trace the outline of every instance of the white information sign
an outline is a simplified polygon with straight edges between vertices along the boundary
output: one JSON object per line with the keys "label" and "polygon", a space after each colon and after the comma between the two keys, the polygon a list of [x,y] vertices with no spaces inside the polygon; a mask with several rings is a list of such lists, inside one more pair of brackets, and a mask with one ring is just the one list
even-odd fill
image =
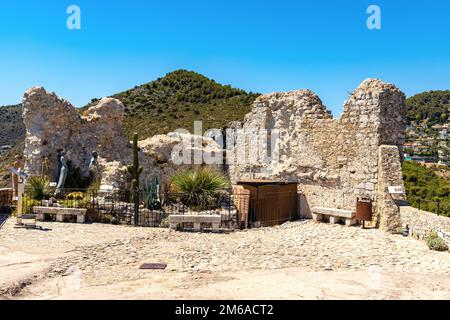
{"label": "white information sign", "polygon": [[401,186],[388,186],[388,190],[390,194],[404,194],[405,192],[403,187]]}

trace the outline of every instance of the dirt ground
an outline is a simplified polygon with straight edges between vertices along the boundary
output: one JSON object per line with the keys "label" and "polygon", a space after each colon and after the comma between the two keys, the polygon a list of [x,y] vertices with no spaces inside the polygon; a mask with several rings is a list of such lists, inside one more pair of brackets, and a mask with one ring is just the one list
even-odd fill
{"label": "dirt ground", "polygon": [[[181,233],[164,229],[142,228],[96,224],[39,223],[43,230],[14,229],[14,221],[9,219],[0,230],[0,299],[450,299],[450,253],[430,251],[424,242],[400,236],[386,234],[374,229],[364,230],[358,227],[347,228],[343,226],[307,221],[290,223],[277,227],[222,234]],[[167,263],[167,270],[139,270],[141,263]]]}

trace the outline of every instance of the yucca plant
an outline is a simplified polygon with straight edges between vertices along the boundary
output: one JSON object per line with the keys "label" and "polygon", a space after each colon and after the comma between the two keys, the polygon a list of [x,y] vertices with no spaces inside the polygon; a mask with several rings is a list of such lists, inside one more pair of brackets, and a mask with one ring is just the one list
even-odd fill
{"label": "yucca plant", "polygon": [[35,200],[39,200],[40,201],[51,196],[52,194],[52,189],[50,185],[50,181],[51,180],[46,177],[37,176],[33,176],[28,179],[28,186],[30,189],[30,197]]}
{"label": "yucca plant", "polygon": [[230,186],[229,180],[221,173],[215,170],[207,168],[201,168],[201,169],[176,172],[170,179],[171,185],[174,191],[181,194],[181,202],[193,210],[208,210],[213,208],[218,205],[216,199],[219,192]]}
{"label": "yucca plant", "polygon": [[161,208],[161,203],[159,197],[159,184],[158,180],[155,176],[151,181],[145,181],[142,187],[142,200],[144,203],[145,208],[152,210],[157,210]]}

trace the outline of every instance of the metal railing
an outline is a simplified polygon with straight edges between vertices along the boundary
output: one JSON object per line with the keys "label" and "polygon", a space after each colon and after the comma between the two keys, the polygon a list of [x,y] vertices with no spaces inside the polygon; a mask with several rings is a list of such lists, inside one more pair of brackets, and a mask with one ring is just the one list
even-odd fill
{"label": "metal railing", "polygon": [[450,216],[450,204],[448,203],[444,203],[440,201],[436,201],[428,200],[420,198],[413,198],[409,201],[412,206],[417,208],[417,209],[434,213],[438,215],[438,216],[442,215],[443,216]]}
{"label": "metal railing", "polygon": [[164,193],[161,197],[161,205],[164,212],[167,216],[172,214],[181,215],[221,215],[222,226],[231,229],[236,228],[239,224],[240,218],[239,216],[240,212],[236,205],[238,202],[249,201],[248,196],[232,194],[230,191],[222,191],[224,192],[219,192],[211,196],[206,206],[186,205],[187,201],[185,200],[186,195],[179,193]]}
{"label": "metal railing", "polygon": [[[219,192],[211,197],[207,206],[198,208],[186,206],[185,194],[165,192],[159,195],[139,191],[133,194],[128,190],[103,191],[80,189],[65,189],[56,198],[51,191],[47,193],[31,188],[26,188],[22,200],[23,214],[32,214],[35,207],[51,207],[87,209],[86,217],[88,222],[122,224],[153,227],[160,226],[164,219],[171,215],[199,214],[206,215],[220,214],[222,218],[222,226],[232,228],[237,224],[238,214],[235,205],[236,196],[228,191]],[[56,219],[48,214],[47,219]]]}

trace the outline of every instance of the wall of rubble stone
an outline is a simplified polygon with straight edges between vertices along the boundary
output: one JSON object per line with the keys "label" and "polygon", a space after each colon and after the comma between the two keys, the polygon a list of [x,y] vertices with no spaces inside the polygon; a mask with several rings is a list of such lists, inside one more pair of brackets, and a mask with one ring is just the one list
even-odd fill
{"label": "wall of rubble stone", "polygon": [[[126,163],[131,163],[131,146],[121,127],[124,107],[122,103],[115,99],[102,99],[98,105],[91,108],[86,112],[85,116],[81,116],[77,109],[66,100],[59,98],[56,94],[48,92],[43,88],[34,87],[28,90],[25,94],[23,100],[23,117],[26,128],[26,135],[24,155],[26,159],[25,170],[32,175],[37,175],[43,172],[48,173],[55,179],[58,157],[58,149],[64,150],[66,154],[66,160],[71,162],[73,166],[80,169],[83,175],[88,175],[89,165],[93,151],[97,151],[100,156],[99,162],[101,166],[117,161],[114,166],[119,169]],[[121,175],[120,170],[114,170],[114,175]]]}
{"label": "wall of rubble stone", "polygon": [[[82,175],[89,176],[89,165],[93,151],[97,151],[99,156],[98,160],[102,184],[111,185],[116,188],[127,188],[128,176],[126,168],[131,163],[132,151],[132,145],[122,129],[122,123],[124,115],[124,106],[118,99],[106,98],[102,99],[97,105],[90,108],[81,115],[79,111],[67,101],[40,87],[30,88],[24,95],[23,102],[23,117],[26,128],[26,135],[24,155],[26,160],[25,167],[26,172],[32,175],[39,175],[43,173],[51,176],[55,179],[59,149],[64,150],[66,161],[70,161],[74,168],[79,168]],[[195,147],[189,143],[189,137],[185,137],[178,134],[170,134],[155,137],[139,142],[140,150],[140,163],[144,168],[142,180],[149,180],[154,176],[164,182],[178,167],[172,163],[170,155],[173,147],[184,142],[184,151],[189,152]],[[202,138],[201,145],[206,152],[222,152],[221,148],[211,139]]]}
{"label": "wall of rubble stone", "polygon": [[[392,145],[400,153],[404,140],[405,114],[406,110],[404,94],[393,85],[374,79],[367,79],[353,92],[344,106],[344,112],[340,118],[334,119],[317,95],[307,89],[283,93],[275,93],[262,96],[255,101],[252,111],[247,115],[243,124],[243,131],[268,130],[269,134],[260,139],[262,144],[269,145],[272,137],[279,136],[279,145],[270,147],[278,154],[277,160],[267,163],[260,159],[249,163],[243,161],[227,165],[232,182],[253,178],[286,180],[299,183],[299,190],[302,194],[301,211],[304,216],[308,216],[310,206],[322,206],[354,210],[357,197],[370,197],[376,205],[380,185],[379,166],[379,146]],[[122,129],[124,105],[116,99],[105,98],[81,115],[78,110],[67,101],[41,88],[32,88],[25,93],[23,101],[23,117],[27,132],[25,146],[26,170],[31,174],[41,174],[45,158],[50,169],[56,168],[57,150],[62,148],[66,153],[66,158],[86,176],[92,151],[98,151],[102,182],[120,188],[127,179],[126,166],[131,163],[131,144]],[[144,168],[143,180],[155,176],[164,181],[177,167],[171,159],[172,149],[185,140],[182,135],[174,134],[153,137],[139,143],[141,164]],[[236,134],[234,143],[227,142],[227,155],[243,154],[250,157],[260,152],[254,152],[254,142],[247,139],[245,135]],[[215,153],[223,151],[212,139],[202,137],[201,146],[202,151]],[[395,169],[390,175],[401,176],[400,156],[395,159]],[[197,151],[198,147],[189,143],[182,150]]]}
{"label": "wall of rubble stone", "polygon": [[[265,129],[279,131],[279,160],[268,164],[261,161],[254,163],[239,163],[230,167],[230,174],[233,182],[245,179],[280,179],[299,183],[299,190],[305,195],[301,205],[303,214],[308,216],[310,206],[323,206],[346,209],[355,209],[357,197],[369,197],[376,202],[378,178],[378,150],[380,145],[389,144],[401,148],[404,142],[405,114],[406,110],[404,94],[393,85],[374,79],[367,79],[353,92],[344,106],[344,112],[340,118],[334,120],[317,95],[308,90],[302,90],[284,93],[275,93],[262,96],[255,102],[252,111],[246,118],[243,125],[244,130]],[[237,138],[235,149],[250,148],[249,143],[244,139]]]}
{"label": "wall of rubble stone", "polygon": [[431,231],[441,231],[441,234],[446,234],[448,238],[446,240],[450,243],[450,218],[436,215],[436,214],[424,211],[408,206],[400,206],[400,214],[402,223],[402,227],[405,228],[407,224],[410,230],[410,235],[418,239],[422,240],[426,238]]}
{"label": "wall of rubble stone", "polygon": [[379,226],[381,230],[393,233],[401,233],[402,227],[399,206],[406,204],[406,195],[403,193],[390,193],[388,188],[391,186],[400,187],[400,189],[404,190],[404,186],[401,163],[401,154],[399,149],[397,146],[387,145],[382,145],[379,147],[378,160],[378,164],[377,205],[374,220]]}

